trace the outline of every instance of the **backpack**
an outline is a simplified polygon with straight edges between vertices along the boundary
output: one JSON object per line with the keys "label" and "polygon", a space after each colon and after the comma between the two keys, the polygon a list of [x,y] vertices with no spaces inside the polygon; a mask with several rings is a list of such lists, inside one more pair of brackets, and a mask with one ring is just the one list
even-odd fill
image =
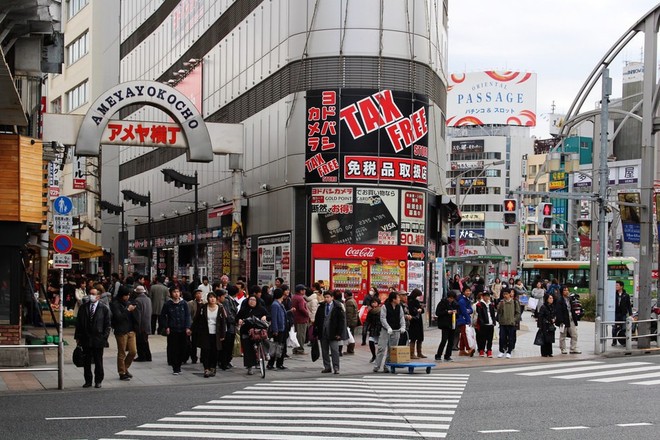
{"label": "backpack", "polygon": [[579,299],[579,295],[573,294],[570,296],[570,300],[571,310],[573,315],[578,321],[581,320],[584,314],[584,310],[581,303]]}

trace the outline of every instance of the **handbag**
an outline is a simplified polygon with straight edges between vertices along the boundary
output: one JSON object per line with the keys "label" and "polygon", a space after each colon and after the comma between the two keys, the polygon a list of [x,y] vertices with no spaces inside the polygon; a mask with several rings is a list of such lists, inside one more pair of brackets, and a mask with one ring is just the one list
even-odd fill
{"label": "handbag", "polygon": [[236,332],[234,339],[233,349],[232,353],[232,357],[240,357],[241,355],[241,351],[240,334]]}
{"label": "handbag", "polygon": [[534,341],[534,345],[536,345],[540,346],[544,344],[545,339],[543,333],[541,329],[539,329],[536,334],[535,337]]}
{"label": "handbag", "polygon": [[84,356],[83,351],[81,346],[76,346],[76,347],[73,352],[72,358],[73,362],[76,367],[83,367],[84,365]]}
{"label": "handbag", "polygon": [[283,353],[283,344],[277,341],[273,340],[270,344],[269,350],[269,354],[271,359],[276,359],[281,357]]}
{"label": "handbag", "polygon": [[468,344],[469,348],[474,350],[477,346],[475,329],[471,326],[467,325],[465,327],[465,331]]}
{"label": "handbag", "polygon": [[292,327],[289,331],[287,341],[287,346],[290,348],[295,349],[300,347],[300,345],[297,339],[297,334],[296,332]]}
{"label": "handbag", "polygon": [[353,335],[350,329],[351,328],[347,328],[348,336],[347,343],[350,344],[355,344],[355,340]]}

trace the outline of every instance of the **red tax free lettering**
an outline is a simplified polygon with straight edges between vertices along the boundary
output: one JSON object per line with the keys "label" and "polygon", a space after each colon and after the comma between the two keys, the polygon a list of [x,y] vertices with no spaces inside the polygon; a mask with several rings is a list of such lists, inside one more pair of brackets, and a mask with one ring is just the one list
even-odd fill
{"label": "red tax free lettering", "polygon": [[[391,123],[404,117],[402,113],[395,103],[391,90],[386,90],[372,95],[340,110],[340,119],[346,123],[352,136],[357,139],[365,134],[386,126]],[[357,117],[358,113],[363,124],[361,124]]]}
{"label": "red tax free lettering", "polygon": [[395,152],[399,152],[415,143],[428,133],[428,129],[427,122],[424,108],[421,108],[412,114],[410,118],[404,118],[386,127],[387,132]]}
{"label": "red tax free lettering", "polygon": [[337,159],[332,159],[331,161],[327,162],[326,162],[318,167],[318,172],[320,176],[324,176],[339,169],[339,167]]}

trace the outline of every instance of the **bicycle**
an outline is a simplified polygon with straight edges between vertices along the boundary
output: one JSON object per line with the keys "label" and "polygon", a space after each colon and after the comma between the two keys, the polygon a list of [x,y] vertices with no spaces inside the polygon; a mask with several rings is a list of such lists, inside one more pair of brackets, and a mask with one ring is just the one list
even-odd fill
{"label": "bicycle", "polygon": [[253,344],[257,363],[260,371],[261,378],[265,378],[266,370],[266,362],[268,361],[268,357],[264,348],[264,341],[268,339],[268,331],[269,323],[254,317],[250,317],[245,320],[251,327],[249,330],[249,337]]}

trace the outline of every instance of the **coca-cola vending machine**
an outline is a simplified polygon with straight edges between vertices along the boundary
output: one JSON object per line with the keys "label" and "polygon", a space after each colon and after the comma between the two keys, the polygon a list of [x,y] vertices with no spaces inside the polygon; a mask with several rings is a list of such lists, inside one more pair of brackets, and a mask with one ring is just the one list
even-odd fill
{"label": "coca-cola vending machine", "polygon": [[407,267],[407,246],[359,245],[317,244],[312,246],[313,273],[311,278],[315,280],[328,278],[330,290],[351,290],[359,304],[372,285],[378,289],[381,300],[387,297],[390,288],[394,287],[398,290],[405,290]]}

